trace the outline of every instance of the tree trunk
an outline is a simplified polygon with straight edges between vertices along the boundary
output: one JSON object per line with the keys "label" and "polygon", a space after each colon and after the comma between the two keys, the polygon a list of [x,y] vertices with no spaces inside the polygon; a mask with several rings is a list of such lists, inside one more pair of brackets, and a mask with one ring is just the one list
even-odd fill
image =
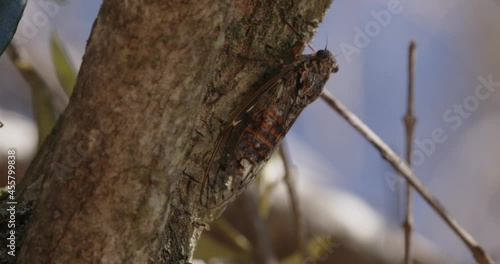
{"label": "tree trunk", "polygon": [[19,263],[159,263],[185,263],[190,261],[194,246],[207,221],[220,214],[204,208],[198,202],[199,186],[206,162],[216,139],[229,115],[254,90],[268,78],[280,70],[276,57],[288,62],[293,60],[291,50],[300,44],[300,38],[287,24],[303,34],[302,40],[308,41],[332,0],[260,1],[256,0],[220,1],[116,1],[104,0],[91,34],[73,95],[67,108],[34,160],[19,187],[18,198],[24,202],[36,204],[18,259]]}

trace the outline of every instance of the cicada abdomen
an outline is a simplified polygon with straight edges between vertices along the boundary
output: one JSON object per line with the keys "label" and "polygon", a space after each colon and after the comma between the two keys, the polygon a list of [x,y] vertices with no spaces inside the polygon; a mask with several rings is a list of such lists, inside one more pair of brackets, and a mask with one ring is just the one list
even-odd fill
{"label": "cicada abdomen", "polygon": [[328,50],[320,50],[310,55],[302,55],[259,88],[233,115],[221,133],[217,141],[213,152],[210,157],[205,174],[202,181],[200,201],[206,208],[222,208],[241,193],[255,177],[270,157],[304,108],[319,97],[327,80],[332,72],[336,72],[338,68],[335,58]]}

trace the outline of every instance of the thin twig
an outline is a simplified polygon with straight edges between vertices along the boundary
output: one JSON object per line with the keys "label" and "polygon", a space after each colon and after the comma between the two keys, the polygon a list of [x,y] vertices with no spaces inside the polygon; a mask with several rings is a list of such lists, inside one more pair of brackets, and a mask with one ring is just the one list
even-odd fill
{"label": "thin twig", "polygon": [[414,174],[408,165],[385,143],[365,124],[355,115],[346,108],[342,103],[332,96],[329,92],[325,90],[322,95],[322,98],[338,113],[359,132],[381,153],[382,157],[390,163],[421,195],[436,212],[450,227],[460,238],[471,251],[476,261],[481,264],[489,264],[494,263],[492,259],[470,235],[446,212],[444,208],[439,202],[423,185],[420,181]]}
{"label": "thin twig", "polygon": [[243,192],[243,197],[245,202],[246,212],[247,216],[251,218],[251,227],[254,231],[256,241],[252,241],[255,260],[256,263],[271,264],[277,264],[278,260],[274,254],[269,231],[268,231],[265,223],[259,212],[257,204],[257,198],[255,194],[251,189],[247,189],[247,190]]}
{"label": "thin twig", "polygon": [[293,175],[293,164],[291,164],[285,140],[280,145],[279,151],[283,161],[285,169],[285,173],[284,180],[287,187],[290,199],[291,206],[294,218],[296,230],[297,230],[298,247],[301,254],[301,259],[304,259],[308,257],[308,253],[306,245],[306,235],[304,223],[300,208],[299,202]]}
{"label": "thin twig", "polygon": [[[411,155],[415,124],[416,124],[416,119],[414,115],[414,75],[415,55],[416,43],[412,40],[409,47],[408,70],[409,77],[408,82],[408,91],[407,112],[403,119],[404,121],[406,132],[406,160],[409,167],[412,168]],[[405,246],[404,263],[407,264],[413,263],[412,258],[411,240],[413,227],[412,202],[412,186],[406,182],[406,216],[403,224],[405,237]]]}

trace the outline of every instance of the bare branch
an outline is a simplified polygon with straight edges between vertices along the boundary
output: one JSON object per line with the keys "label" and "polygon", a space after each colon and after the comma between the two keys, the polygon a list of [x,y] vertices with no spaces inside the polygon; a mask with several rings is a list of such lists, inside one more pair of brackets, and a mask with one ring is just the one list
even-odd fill
{"label": "bare branch", "polygon": [[297,233],[298,245],[302,260],[308,257],[308,253],[306,245],[306,234],[305,230],[304,221],[300,208],[298,197],[294,180],[293,167],[291,163],[287,148],[285,140],[283,141],[280,146],[279,150],[284,164],[285,169],[285,173],[284,180],[288,191],[296,229]]}
{"label": "bare branch", "polygon": [[461,239],[471,251],[478,263],[483,264],[489,264],[494,263],[490,257],[467,231],[463,228],[446,212],[444,208],[439,202],[423,185],[415,175],[407,164],[384,142],[365,124],[355,115],[346,108],[342,103],[332,96],[329,92],[325,90],[322,95],[322,98],[338,113],[370,142],[381,153],[382,157],[390,163],[421,195],[427,202]]}
{"label": "bare branch", "polygon": [[252,241],[253,245],[254,259],[256,263],[271,264],[277,264],[278,260],[274,254],[271,239],[269,236],[270,232],[268,231],[265,223],[259,212],[257,204],[257,198],[255,194],[251,189],[247,189],[243,194],[243,197],[245,201],[245,210],[243,210],[246,214],[251,220],[251,228],[253,229],[255,236],[256,241]]}
{"label": "bare branch", "polygon": [[[416,46],[414,41],[412,40],[409,47],[409,59],[408,61],[409,65],[408,69],[409,73],[408,88],[408,93],[407,112],[404,118],[403,118],[406,130],[406,160],[410,169],[412,165],[411,160],[412,147],[414,132],[414,128],[416,123],[416,119],[414,115],[414,63]],[[413,225],[412,204],[412,188],[410,184],[406,183],[406,217],[403,225],[405,236],[405,248],[404,263],[409,264],[413,262],[412,258],[411,241]]]}

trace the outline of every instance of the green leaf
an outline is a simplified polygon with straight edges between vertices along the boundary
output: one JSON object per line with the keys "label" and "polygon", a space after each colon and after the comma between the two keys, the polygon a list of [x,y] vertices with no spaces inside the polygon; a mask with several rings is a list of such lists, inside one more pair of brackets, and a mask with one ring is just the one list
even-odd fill
{"label": "green leaf", "polygon": [[7,53],[11,60],[22,76],[32,89],[32,101],[35,120],[38,126],[38,132],[39,136],[38,141],[38,146],[40,147],[44,140],[50,133],[55,124],[56,120],[55,112],[48,94],[47,84],[35,70],[32,65],[22,59],[19,55],[14,45],[10,45],[7,49],[6,55]]}
{"label": "green leaf", "polygon": [[27,2],[27,0],[1,0],[0,3],[0,55],[4,52],[6,48],[11,41],[13,37],[23,13]]}
{"label": "green leaf", "polygon": [[51,38],[51,48],[52,58],[58,79],[61,85],[68,96],[70,96],[73,90],[74,86],[76,82],[76,71],[73,67],[65,49],[58,35],[54,32]]}
{"label": "green leaf", "polygon": [[23,74],[30,85],[32,89],[32,97],[33,109],[36,122],[38,126],[38,147],[40,147],[45,139],[50,133],[56,122],[56,117],[55,112],[53,108],[52,103],[47,92],[46,84],[34,70]]}

